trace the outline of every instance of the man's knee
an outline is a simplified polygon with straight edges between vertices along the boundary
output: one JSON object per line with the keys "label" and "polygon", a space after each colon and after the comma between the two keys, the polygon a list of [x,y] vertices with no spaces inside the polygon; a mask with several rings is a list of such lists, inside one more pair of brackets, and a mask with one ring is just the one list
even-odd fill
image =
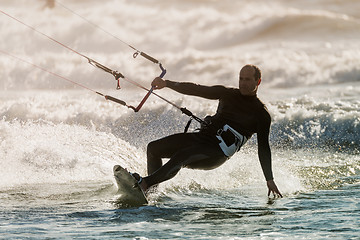
{"label": "man's knee", "polygon": [[157,152],[156,148],[157,150],[157,146],[156,141],[154,141],[150,142],[147,146],[147,155],[150,156],[155,156],[153,155]]}

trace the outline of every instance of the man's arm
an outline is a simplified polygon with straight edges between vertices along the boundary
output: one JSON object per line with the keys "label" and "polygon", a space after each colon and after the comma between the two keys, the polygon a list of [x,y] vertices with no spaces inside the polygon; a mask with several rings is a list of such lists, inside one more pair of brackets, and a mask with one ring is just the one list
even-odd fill
{"label": "man's arm", "polygon": [[258,154],[260,162],[266,181],[273,180],[272,166],[271,161],[271,152],[268,140],[268,138],[266,135],[266,133],[259,132],[257,133],[258,145]]}
{"label": "man's arm", "polygon": [[151,84],[154,89],[161,89],[165,87],[167,87],[173,90],[183,94],[201,97],[214,100],[217,99],[221,98],[221,97],[227,90],[227,88],[223,86],[218,85],[216,86],[205,86],[187,82],[176,82],[168,80],[165,80],[161,78],[158,77],[153,80],[152,84]]}
{"label": "man's arm", "polygon": [[268,195],[269,197],[272,192],[274,196],[278,195],[278,196],[282,197],[282,195],[278,189],[273,179],[272,167],[271,152],[269,144],[269,140],[270,123],[271,121],[270,116],[267,122],[263,125],[259,127],[259,131],[257,132],[258,146],[258,154],[261,166],[265,177],[267,182],[268,191]]}

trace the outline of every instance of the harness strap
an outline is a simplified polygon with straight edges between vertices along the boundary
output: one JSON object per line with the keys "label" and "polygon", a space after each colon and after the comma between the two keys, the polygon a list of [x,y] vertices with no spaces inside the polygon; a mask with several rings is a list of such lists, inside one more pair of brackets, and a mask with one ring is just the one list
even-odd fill
{"label": "harness strap", "polygon": [[[244,136],[236,131],[236,130],[232,128],[227,124],[225,124],[222,128],[217,131],[216,137],[220,140],[219,145],[223,152],[227,157],[231,157],[233,155],[238,151],[239,151],[242,146],[246,143],[248,139]],[[229,132],[228,131],[234,136],[234,142],[229,145],[227,144],[222,136],[225,132]]]}

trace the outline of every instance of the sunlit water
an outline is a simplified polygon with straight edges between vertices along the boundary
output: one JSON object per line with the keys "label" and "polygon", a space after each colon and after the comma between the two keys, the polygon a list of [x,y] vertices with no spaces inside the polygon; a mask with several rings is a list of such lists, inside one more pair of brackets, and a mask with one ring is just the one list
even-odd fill
{"label": "sunlit water", "polygon": [[[0,218],[0,238],[9,239],[296,239],[359,239],[360,137],[360,61],[359,26],[360,3],[356,1],[203,1],[63,1],[63,4],[129,43],[159,59],[168,70],[166,78],[209,85],[220,84],[236,87],[239,68],[246,63],[258,64],[264,73],[258,95],[266,104],[273,118],[270,137],[275,181],[285,198],[279,199],[268,198],[266,184],[258,161],[256,137],[252,138],[237,155],[217,169],[210,171],[183,170],[173,179],[161,185],[156,193],[150,194],[150,204],[139,208],[125,208],[118,204],[115,183],[112,174],[112,165],[119,164],[144,175],[146,171],[146,146],[149,141],[183,130],[188,118],[174,108],[152,95],[138,114],[89,91],[82,89],[4,54],[0,54]],[[133,51],[125,45],[57,4],[52,8],[43,1],[18,1],[2,0],[1,9],[102,63],[121,72],[129,78],[149,87],[150,80],[161,72],[157,66],[140,57],[132,58]],[[0,24],[2,38],[0,49],[41,66],[97,91],[117,97],[133,105],[137,105],[146,92],[122,81],[118,92],[113,77],[89,65],[85,60],[2,14]],[[166,89],[157,92],[179,106],[185,106],[200,118],[216,112],[217,102],[181,95]],[[191,130],[199,127],[193,122]]]}

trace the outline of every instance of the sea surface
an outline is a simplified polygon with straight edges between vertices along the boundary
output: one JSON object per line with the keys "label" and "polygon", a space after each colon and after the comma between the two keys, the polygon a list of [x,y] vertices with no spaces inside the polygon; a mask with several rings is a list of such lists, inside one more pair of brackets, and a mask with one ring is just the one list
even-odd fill
{"label": "sea surface", "polygon": [[[303,239],[360,239],[360,0],[275,0],[271,1],[219,0],[121,0],[117,1],[73,0],[50,1],[40,0],[0,0],[0,182],[0,239]],[[258,160],[256,134],[240,152],[219,168],[209,171],[182,170],[175,178],[160,185],[157,192],[150,194],[150,205],[127,208],[119,204],[116,185],[111,168],[118,164],[144,175],[146,171],[146,145],[151,141],[183,130],[188,119],[175,107],[152,95],[138,113],[94,93],[96,91],[116,97],[136,107],[147,92],[125,81],[120,81],[121,89],[117,90],[113,76],[92,66],[82,57],[9,17],[2,11],[73,49],[123,74],[129,79],[148,88],[152,79],[160,74],[159,66],[140,56],[133,58],[134,51],[129,45],[159,60],[168,71],[164,78],[208,85],[220,84],[237,88],[239,69],[249,63],[259,65],[263,75],[258,95],[268,107],[272,117],[270,140],[275,180],[284,198],[268,197],[266,183]],[[217,102],[179,94],[167,88],[155,92],[178,106],[185,107],[201,118],[216,112]],[[18,57],[86,87],[81,87],[10,56]],[[189,129],[194,130],[199,126],[194,122]]]}

